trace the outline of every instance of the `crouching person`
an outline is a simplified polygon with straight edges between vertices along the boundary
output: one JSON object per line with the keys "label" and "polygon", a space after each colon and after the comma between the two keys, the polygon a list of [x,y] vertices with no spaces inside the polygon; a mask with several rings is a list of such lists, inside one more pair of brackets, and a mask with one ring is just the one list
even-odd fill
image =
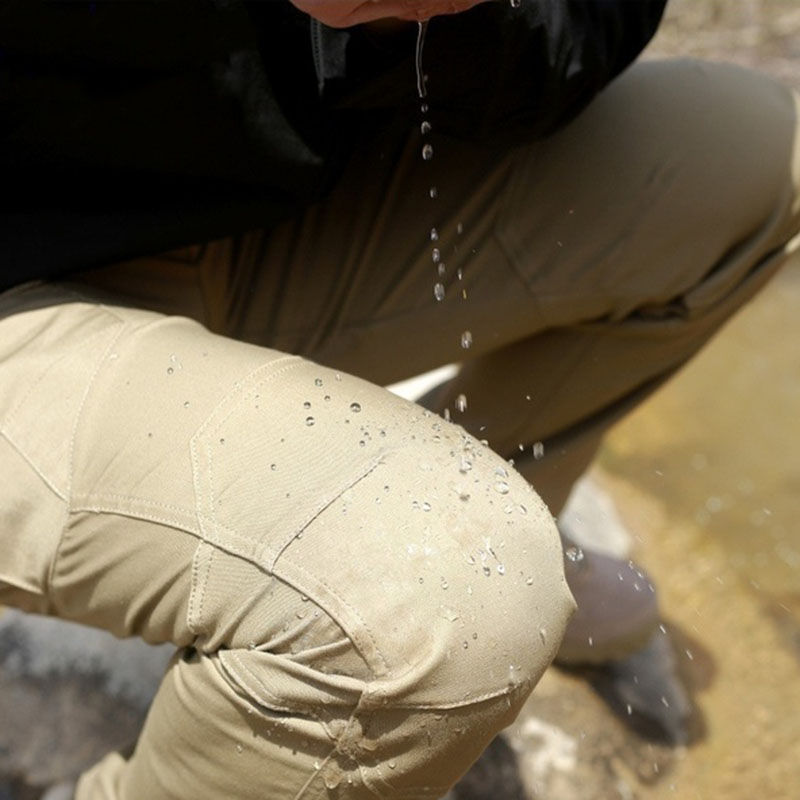
{"label": "crouching person", "polygon": [[80,778],[77,800],[197,798],[438,798],[445,794],[498,731],[511,722],[556,652],[574,603],[564,581],[560,541],[551,517],[533,490],[508,464],[459,428],[371,384],[293,356],[215,336],[193,320],[100,303],[61,286],[32,285],[4,294],[0,314],[0,602],[179,647],[162,682],[133,756],[110,755]]}

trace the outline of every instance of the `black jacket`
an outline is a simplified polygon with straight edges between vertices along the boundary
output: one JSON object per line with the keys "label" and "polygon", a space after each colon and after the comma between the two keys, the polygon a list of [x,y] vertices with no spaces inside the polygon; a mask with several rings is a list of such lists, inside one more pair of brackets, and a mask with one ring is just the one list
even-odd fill
{"label": "black jacket", "polygon": [[[414,58],[415,25],[387,38],[362,27],[335,31],[307,18],[287,1],[187,0],[164,2],[46,2],[7,0],[0,9],[0,288],[213,238],[278,221],[326,193],[346,161],[355,126],[372,126],[378,136],[382,127],[407,118],[409,129],[418,118]],[[636,57],[657,28],[666,0],[521,0],[520,9],[498,0],[462,14],[431,20],[425,47],[425,69],[431,76],[431,104],[436,110],[437,129],[456,137],[504,136],[509,143],[546,135],[572,119],[594,95]]]}

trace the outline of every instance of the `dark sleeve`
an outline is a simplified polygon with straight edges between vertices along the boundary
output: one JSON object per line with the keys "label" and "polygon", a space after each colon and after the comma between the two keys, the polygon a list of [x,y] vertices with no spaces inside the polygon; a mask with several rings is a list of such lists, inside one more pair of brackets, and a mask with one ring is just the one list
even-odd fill
{"label": "dark sleeve", "polygon": [[[522,0],[516,9],[506,0],[498,0],[479,5],[465,13],[431,20],[427,34],[423,62],[428,81],[431,111],[438,119],[438,128],[458,137],[479,138],[501,134],[528,139],[553,132],[578,114],[593,97],[635,59],[656,32],[667,0]],[[405,42],[406,59],[372,81],[365,75],[362,90],[352,102],[357,105],[385,105],[399,100],[398,87],[403,86],[408,101],[414,102],[413,42]]]}

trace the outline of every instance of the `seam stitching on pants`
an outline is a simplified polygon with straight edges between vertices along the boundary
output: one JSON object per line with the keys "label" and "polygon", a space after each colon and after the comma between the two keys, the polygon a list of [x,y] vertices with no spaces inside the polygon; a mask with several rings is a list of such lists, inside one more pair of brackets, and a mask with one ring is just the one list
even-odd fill
{"label": "seam stitching on pants", "polygon": [[262,696],[258,698],[266,706],[278,710],[297,713],[309,713],[309,706],[302,705],[286,704],[285,699],[278,696],[269,691],[262,681],[241,659],[236,650],[228,650],[226,656],[234,661],[256,684],[261,691]]}
{"label": "seam stitching on pants", "polygon": [[[56,365],[61,363],[69,354],[65,353],[49,364],[47,368],[43,370],[25,394],[8,413],[0,425],[0,431],[6,437],[34,468],[37,472],[48,484],[52,485],[35,465],[30,457],[25,454],[21,446],[8,435],[7,426],[16,422],[16,417],[18,413],[27,403],[30,397],[44,380],[49,376]],[[119,335],[118,333],[106,349],[88,383],[79,407],[72,435],[74,437],[86,397],[98,370],[108,351]],[[68,460],[69,466],[67,478],[67,485],[64,493],[56,490],[60,497],[66,501],[70,494],[71,488],[71,474],[72,448],[75,442],[71,440]],[[83,344],[87,345],[107,332],[106,327],[89,336]]]}
{"label": "seam stitching on pants", "polygon": [[[212,548],[207,559],[203,559],[204,574],[203,578],[199,585],[199,597],[198,620],[198,625],[202,628],[204,624],[204,606],[206,594],[206,589],[212,567],[217,551],[216,549]],[[199,551],[203,543],[199,543],[197,550]]]}
{"label": "seam stitching on pants", "polygon": [[72,494],[74,482],[74,456],[75,444],[82,419],[86,403],[107,355],[120,339],[126,327],[125,323],[116,315],[104,308],[104,312],[112,316],[119,328],[116,333],[110,340],[97,362],[84,391],[75,419],[68,447],[66,500],[63,520],[58,543],[54,553],[47,579],[47,586],[46,595],[50,597],[50,587],[52,587],[64,537],[71,515]]}
{"label": "seam stitching on pants", "polygon": [[0,434],[42,480],[60,499],[66,502],[68,497],[52,483],[48,476],[45,475],[15,440],[14,437],[0,427]]}
{"label": "seam stitching on pants", "polygon": [[[365,477],[376,469],[384,460],[387,450],[382,450],[366,464],[362,465],[349,476],[343,484],[338,484],[337,488],[328,493],[306,517],[301,523],[296,523],[292,532],[286,536],[283,542],[275,547],[268,546],[263,549],[268,553],[274,551],[269,563],[269,571],[273,572],[278,560],[299,534],[306,530],[308,526],[345,492],[357,484]],[[262,552],[259,548],[259,557]]]}
{"label": "seam stitching on pants", "polygon": [[[295,561],[286,555],[282,555],[281,559],[291,564],[294,569],[306,576],[313,582],[323,586],[342,606],[350,611],[360,624],[363,632],[367,637],[380,661],[383,670],[388,672],[388,663],[381,651],[375,638],[357,609],[345,600],[324,580],[313,575]],[[372,659],[365,655],[363,646],[359,646],[360,632],[350,631],[348,626],[336,619],[336,615],[332,614],[326,607],[325,611],[337,621],[355,646],[368,665],[372,666]],[[279,575],[282,580],[287,580]]]}
{"label": "seam stitching on pants", "polygon": [[195,624],[192,610],[195,605],[195,599],[199,582],[198,577],[200,556],[203,543],[201,540],[198,544],[193,554],[191,572],[191,583],[188,602],[187,617],[186,621],[188,629],[196,636],[199,636],[198,628]]}
{"label": "seam stitching on pants", "polygon": [[[129,495],[117,493],[93,493],[91,494],[80,494],[75,496],[75,501],[85,503],[88,509],[93,500],[126,500],[171,511],[175,511],[190,517],[197,517],[196,509],[191,508],[187,508],[173,504],[158,501],[133,495]],[[75,504],[72,510],[80,510]]]}

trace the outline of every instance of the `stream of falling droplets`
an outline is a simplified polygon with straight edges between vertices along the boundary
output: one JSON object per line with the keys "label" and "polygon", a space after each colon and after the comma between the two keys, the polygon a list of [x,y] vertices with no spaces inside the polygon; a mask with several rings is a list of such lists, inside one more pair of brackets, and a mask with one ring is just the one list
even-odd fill
{"label": "stream of falling droplets", "polygon": [[[428,20],[418,21],[415,58],[417,92],[420,102],[421,121],[419,130],[422,137],[421,157],[425,161],[432,161],[434,153],[433,146],[427,138],[433,128],[427,117],[429,110],[426,81],[423,65],[423,53],[428,24]],[[436,269],[437,279],[433,288],[434,299],[438,302],[445,300],[446,290],[443,280],[446,274],[446,265],[442,259],[441,250],[438,244],[440,231],[435,227],[431,227],[429,236],[431,245],[431,260]],[[472,346],[472,334],[468,329],[460,334],[460,346],[465,350]],[[466,409],[466,396],[460,395],[456,403],[456,409],[463,413]],[[435,200],[438,196],[438,188],[432,184],[428,190],[429,200]],[[457,224],[457,234],[459,238],[463,233],[462,223]],[[456,273],[459,281],[463,281],[463,271],[459,268]],[[467,300],[466,288],[462,288],[461,293],[462,299]],[[512,0],[512,5],[517,5],[520,0]],[[445,410],[445,416],[449,419],[449,410]]]}

